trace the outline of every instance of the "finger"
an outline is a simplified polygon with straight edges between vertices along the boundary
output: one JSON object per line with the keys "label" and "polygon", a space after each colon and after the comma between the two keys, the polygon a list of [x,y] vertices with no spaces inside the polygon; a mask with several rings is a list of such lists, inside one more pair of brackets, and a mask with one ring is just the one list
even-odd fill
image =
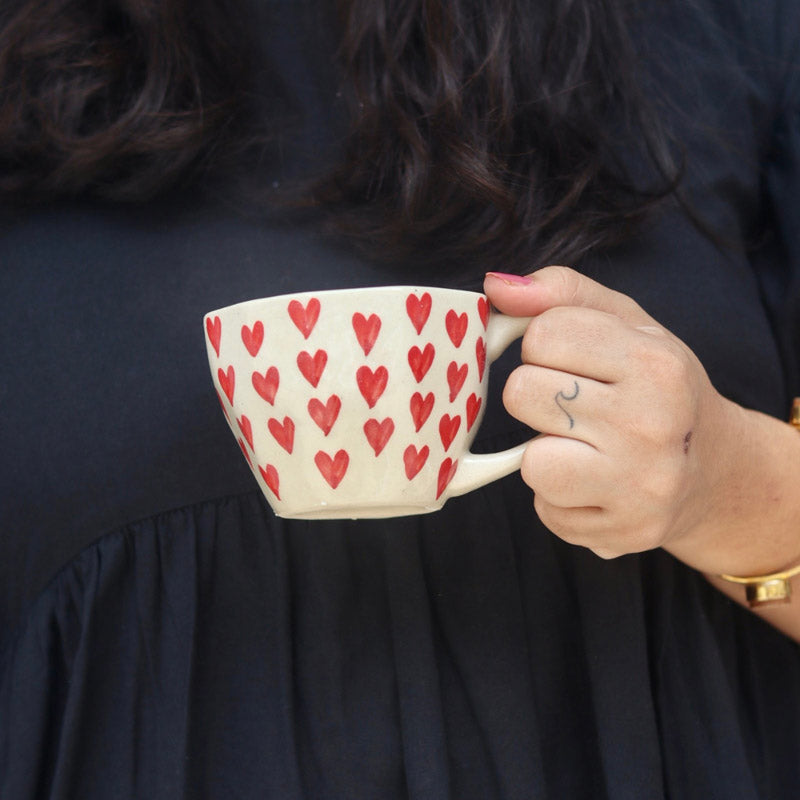
{"label": "finger", "polygon": [[490,301],[501,312],[515,316],[535,316],[551,308],[563,306],[574,306],[604,311],[634,325],[655,325],[654,320],[630,297],[606,287],[568,267],[550,265],[516,281],[499,273],[488,273],[484,283],[484,289]]}
{"label": "finger", "polygon": [[542,523],[553,533],[568,544],[587,548],[600,557],[607,559],[617,557],[623,553],[609,541],[608,531],[610,526],[609,515],[606,509],[595,507],[565,508],[553,505],[536,495],[534,502],[534,508]]}
{"label": "finger", "polygon": [[608,458],[586,443],[569,438],[550,435],[540,435],[526,448],[521,466],[522,478],[542,501],[561,508],[605,508],[607,499],[618,491],[614,479],[614,471]]}
{"label": "finger", "polygon": [[614,388],[604,383],[539,366],[523,364],[512,372],[506,382],[503,393],[503,403],[511,415],[536,431],[575,438],[595,446],[608,426],[608,421],[616,405],[616,392]]}
{"label": "finger", "polygon": [[652,339],[619,318],[606,312],[589,309],[570,307],[558,307],[545,311],[531,321],[522,342],[522,360],[527,363],[539,365],[604,382],[615,382],[621,380],[629,368],[632,354],[642,347],[643,338]]}

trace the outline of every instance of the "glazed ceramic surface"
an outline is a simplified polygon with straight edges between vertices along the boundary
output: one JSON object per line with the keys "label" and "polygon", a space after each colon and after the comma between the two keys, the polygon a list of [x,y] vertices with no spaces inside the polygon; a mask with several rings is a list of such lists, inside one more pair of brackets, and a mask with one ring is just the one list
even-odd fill
{"label": "glazed ceramic surface", "polygon": [[208,313],[205,318],[205,336],[212,375],[225,416],[254,475],[276,515],[294,518],[356,518],[397,516],[435,511],[447,500],[510,473],[520,465],[524,444],[502,453],[473,455],[469,451],[485,407],[489,365],[510,342],[522,335],[529,320],[492,313],[485,297],[478,293],[437,288],[396,286],[390,287],[312,292],[253,300]]}

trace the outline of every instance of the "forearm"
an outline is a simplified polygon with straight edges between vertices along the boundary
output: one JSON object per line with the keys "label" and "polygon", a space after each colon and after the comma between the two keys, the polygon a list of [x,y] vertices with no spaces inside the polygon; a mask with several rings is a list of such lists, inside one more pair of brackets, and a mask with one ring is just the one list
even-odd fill
{"label": "forearm", "polygon": [[[726,430],[708,431],[709,439],[718,444],[702,457],[717,462],[709,473],[717,476],[716,484],[708,488],[708,513],[699,523],[665,545],[665,549],[690,566],[702,572],[715,587],[746,607],[745,587],[720,579],[719,575],[751,576],[771,574],[800,564],[800,432],[784,422],[723,400],[722,411],[714,421]],[[763,604],[751,610],[795,640],[800,642],[800,576],[794,579],[797,590],[793,602]]]}

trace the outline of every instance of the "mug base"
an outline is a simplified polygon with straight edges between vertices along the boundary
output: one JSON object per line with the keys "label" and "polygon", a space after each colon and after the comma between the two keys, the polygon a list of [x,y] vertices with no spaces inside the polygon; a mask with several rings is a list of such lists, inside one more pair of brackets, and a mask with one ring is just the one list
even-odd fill
{"label": "mug base", "polygon": [[352,507],[340,506],[323,506],[295,511],[280,510],[276,511],[276,515],[284,519],[305,520],[345,519],[355,520],[399,517],[431,513],[441,509],[442,504],[429,506],[416,505],[400,506],[356,506]]}

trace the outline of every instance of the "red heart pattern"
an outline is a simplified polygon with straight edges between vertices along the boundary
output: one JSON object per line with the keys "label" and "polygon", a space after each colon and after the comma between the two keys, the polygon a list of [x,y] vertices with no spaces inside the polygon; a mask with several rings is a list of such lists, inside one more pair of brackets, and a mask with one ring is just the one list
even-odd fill
{"label": "red heart pattern", "polygon": [[253,443],[252,426],[250,420],[246,415],[242,415],[242,417],[237,419],[238,426],[251,450],[253,449]]}
{"label": "red heart pattern", "polygon": [[476,343],[476,358],[478,369],[479,381],[482,381],[486,362],[486,345],[482,337],[479,337]]}
{"label": "red heart pattern", "polygon": [[480,411],[482,404],[482,398],[478,397],[475,393],[472,393],[467,400],[466,408],[467,430],[471,430]]}
{"label": "red heart pattern", "polygon": [[433,409],[435,400],[434,394],[430,392],[423,398],[420,392],[415,392],[410,401],[410,409],[416,432],[419,432],[429,417]]}
{"label": "red heart pattern", "polygon": [[318,426],[323,432],[326,437],[329,434],[335,423],[341,408],[341,399],[335,394],[330,396],[325,404],[313,397],[309,402],[307,408],[311,417]]}
{"label": "red heart pattern", "polygon": [[437,484],[437,492],[436,499],[438,500],[444,492],[447,487],[452,480],[456,472],[458,464],[457,460],[453,460],[448,457],[444,459],[439,469]]}
{"label": "red heart pattern", "polygon": [[461,421],[460,415],[456,415],[452,417],[448,414],[444,414],[440,420],[439,429],[440,436],[445,452],[449,449],[459,429]]}
{"label": "red heart pattern", "polygon": [[220,367],[217,373],[219,384],[228,400],[229,403],[232,404],[235,390],[235,372],[234,368],[231,364],[225,371]]}
{"label": "red heart pattern", "polygon": [[[479,418],[483,401],[477,392],[471,392],[460,412],[454,414],[452,408],[439,417],[438,433],[445,454],[451,449],[462,428],[462,413],[467,433],[471,431]],[[356,372],[356,384],[368,407],[374,408],[386,390],[391,375],[385,365],[374,368],[363,364]],[[352,458],[346,449],[339,449],[334,454],[319,449],[313,457],[317,470],[332,489],[336,489],[346,477]],[[286,307],[291,321],[306,341],[313,334],[323,308],[318,298],[312,297],[305,302],[291,300]],[[342,400],[338,394],[331,394],[326,401],[312,396],[307,403],[308,415],[327,438],[340,416]],[[382,320],[378,314],[355,312],[351,318],[352,329],[365,357],[372,352],[381,334]],[[388,417],[367,419],[363,425],[365,439],[377,459],[396,433],[395,419]],[[296,357],[297,367],[304,378],[314,389],[318,388],[329,361],[329,350],[318,349],[312,353],[303,349]],[[429,342],[422,346],[414,345],[407,352],[408,365],[417,385],[429,374],[437,355],[435,344]],[[419,296],[411,292],[405,299],[406,313],[417,334],[421,335],[431,316],[433,304],[429,291]],[[251,377],[253,389],[264,401],[274,406],[281,381],[278,368],[270,365],[265,372],[253,371]],[[431,390],[424,395],[418,390],[411,395],[409,407],[415,432],[420,432],[432,414],[438,399]],[[430,460],[431,445],[410,442],[403,451],[404,472],[408,480],[413,480]],[[470,329],[470,315],[450,307],[444,317],[444,325],[450,341],[455,348],[461,347]],[[274,440],[290,456],[294,450],[296,427],[292,418],[285,415],[282,422],[270,416],[267,427]],[[249,325],[242,323],[240,331],[242,344],[251,357],[257,358],[265,339],[265,325],[261,319]],[[469,375],[469,364],[454,360],[447,365],[446,376],[450,404],[455,403]],[[228,417],[223,395],[233,407],[236,382],[234,365],[217,368],[220,404]],[[252,468],[250,453],[255,449],[252,420],[243,414],[235,419],[241,436],[236,439]],[[444,494],[457,471],[458,460],[448,456],[443,459],[438,467],[436,499]],[[281,501],[281,485],[278,469],[272,462],[257,466],[267,490]],[[221,350],[222,322],[219,316],[205,319],[206,336],[218,359]],[[478,381],[483,381],[487,364],[487,346],[483,335],[474,340]],[[477,314],[484,331],[488,329],[491,310],[486,297],[478,297]]]}
{"label": "red heart pattern", "polygon": [[264,339],[264,328],[263,324],[259,319],[250,329],[247,325],[243,325],[241,329],[241,337],[244,344],[250,355],[254,357],[258,354]]}
{"label": "red heart pattern", "polygon": [[406,300],[406,308],[408,316],[417,333],[420,334],[428,320],[432,306],[432,299],[430,293],[426,292],[420,297],[414,294],[409,294]]}
{"label": "red heart pattern", "polygon": [[206,332],[209,340],[218,358],[220,354],[221,328],[221,320],[219,316],[215,316],[213,319],[209,318],[206,318]]}
{"label": "red heart pattern", "polygon": [[319,349],[313,356],[306,351],[301,351],[297,357],[297,364],[300,371],[313,388],[317,388],[321,377],[327,363],[327,351]]}
{"label": "red heart pattern", "polygon": [[253,386],[257,393],[267,402],[273,406],[279,385],[279,372],[277,368],[273,366],[268,369],[266,373],[262,374],[257,372],[253,373],[251,378]]}
{"label": "red heart pattern", "polygon": [[332,457],[324,451],[318,451],[314,457],[315,463],[320,472],[331,488],[336,489],[344,477],[346,473],[349,463],[349,455],[345,450],[341,449]]}
{"label": "red heart pattern", "polygon": [[268,464],[264,467],[259,466],[259,470],[267,486],[272,492],[278,500],[281,500],[279,489],[280,481],[277,469],[272,464]]}
{"label": "red heart pattern", "polygon": [[291,300],[288,306],[288,313],[293,322],[305,339],[308,339],[314,328],[318,320],[321,308],[320,301],[316,298],[311,298],[304,307],[299,300]]}
{"label": "red heart pattern", "polygon": [[370,409],[373,408],[383,393],[388,382],[388,371],[385,366],[380,366],[374,371],[367,366],[362,366],[357,371],[357,383],[360,391],[367,403]]}
{"label": "red heart pattern", "polygon": [[477,306],[480,319],[485,331],[488,327],[489,307],[488,299],[484,296],[480,296],[477,302]]}
{"label": "red heart pattern", "polygon": [[468,322],[468,316],[466,312],[459,315],[452,309],[447,312],[445,320],[446,328],[449,337],[455,347],[459,348],[467,332]]}
{"label": "red heart pattern", "polygon": [[375,314],[371,314],[367,319],[363,314],[356,312],[352,318],[352,325],[359,343],[365,355],[368,355],[374,345],[380,331],[381,325],[380,317]]}
{"label": "red heart pattern", "polygon": [[454,402],[465,382],[468,372],[468,367],[466,363],[459,366],[454,360],[448,365],[447,372],[447,380],[450,392],[449,397],[451,403]]}
{"label": "red heart pattern", "polygon": [[433,362],[435,355],[435,349],[433,343],[428,343],[422,351],[416,345],[411,348],[408,353],[408,362],[417,383],[421,382],[429,370]]}
{"label": "red heart pattern", "polygon": [[293,421],[290,417],[286,416],[282,423],[273,417],[268,420],[268,429],[276,441],[287,453],[291,454],[293,450],[295,430],[295,425]]}
{"label": "red heart pattern", "polygon": [[394,432],[395,426],[392,418],[388,417],[381,421],[372,418],[367,420],[363,427],[364,432],[368,442],[374,451],[376,457],[380,455]]}
{"label": "red heart pattern", "polygon": [[412,443],[404,450],[404,462],[406,475],[409,481],[413,479],[420,471],[426,463],[430,451],[428,445],[424,445],[419,451]]}

